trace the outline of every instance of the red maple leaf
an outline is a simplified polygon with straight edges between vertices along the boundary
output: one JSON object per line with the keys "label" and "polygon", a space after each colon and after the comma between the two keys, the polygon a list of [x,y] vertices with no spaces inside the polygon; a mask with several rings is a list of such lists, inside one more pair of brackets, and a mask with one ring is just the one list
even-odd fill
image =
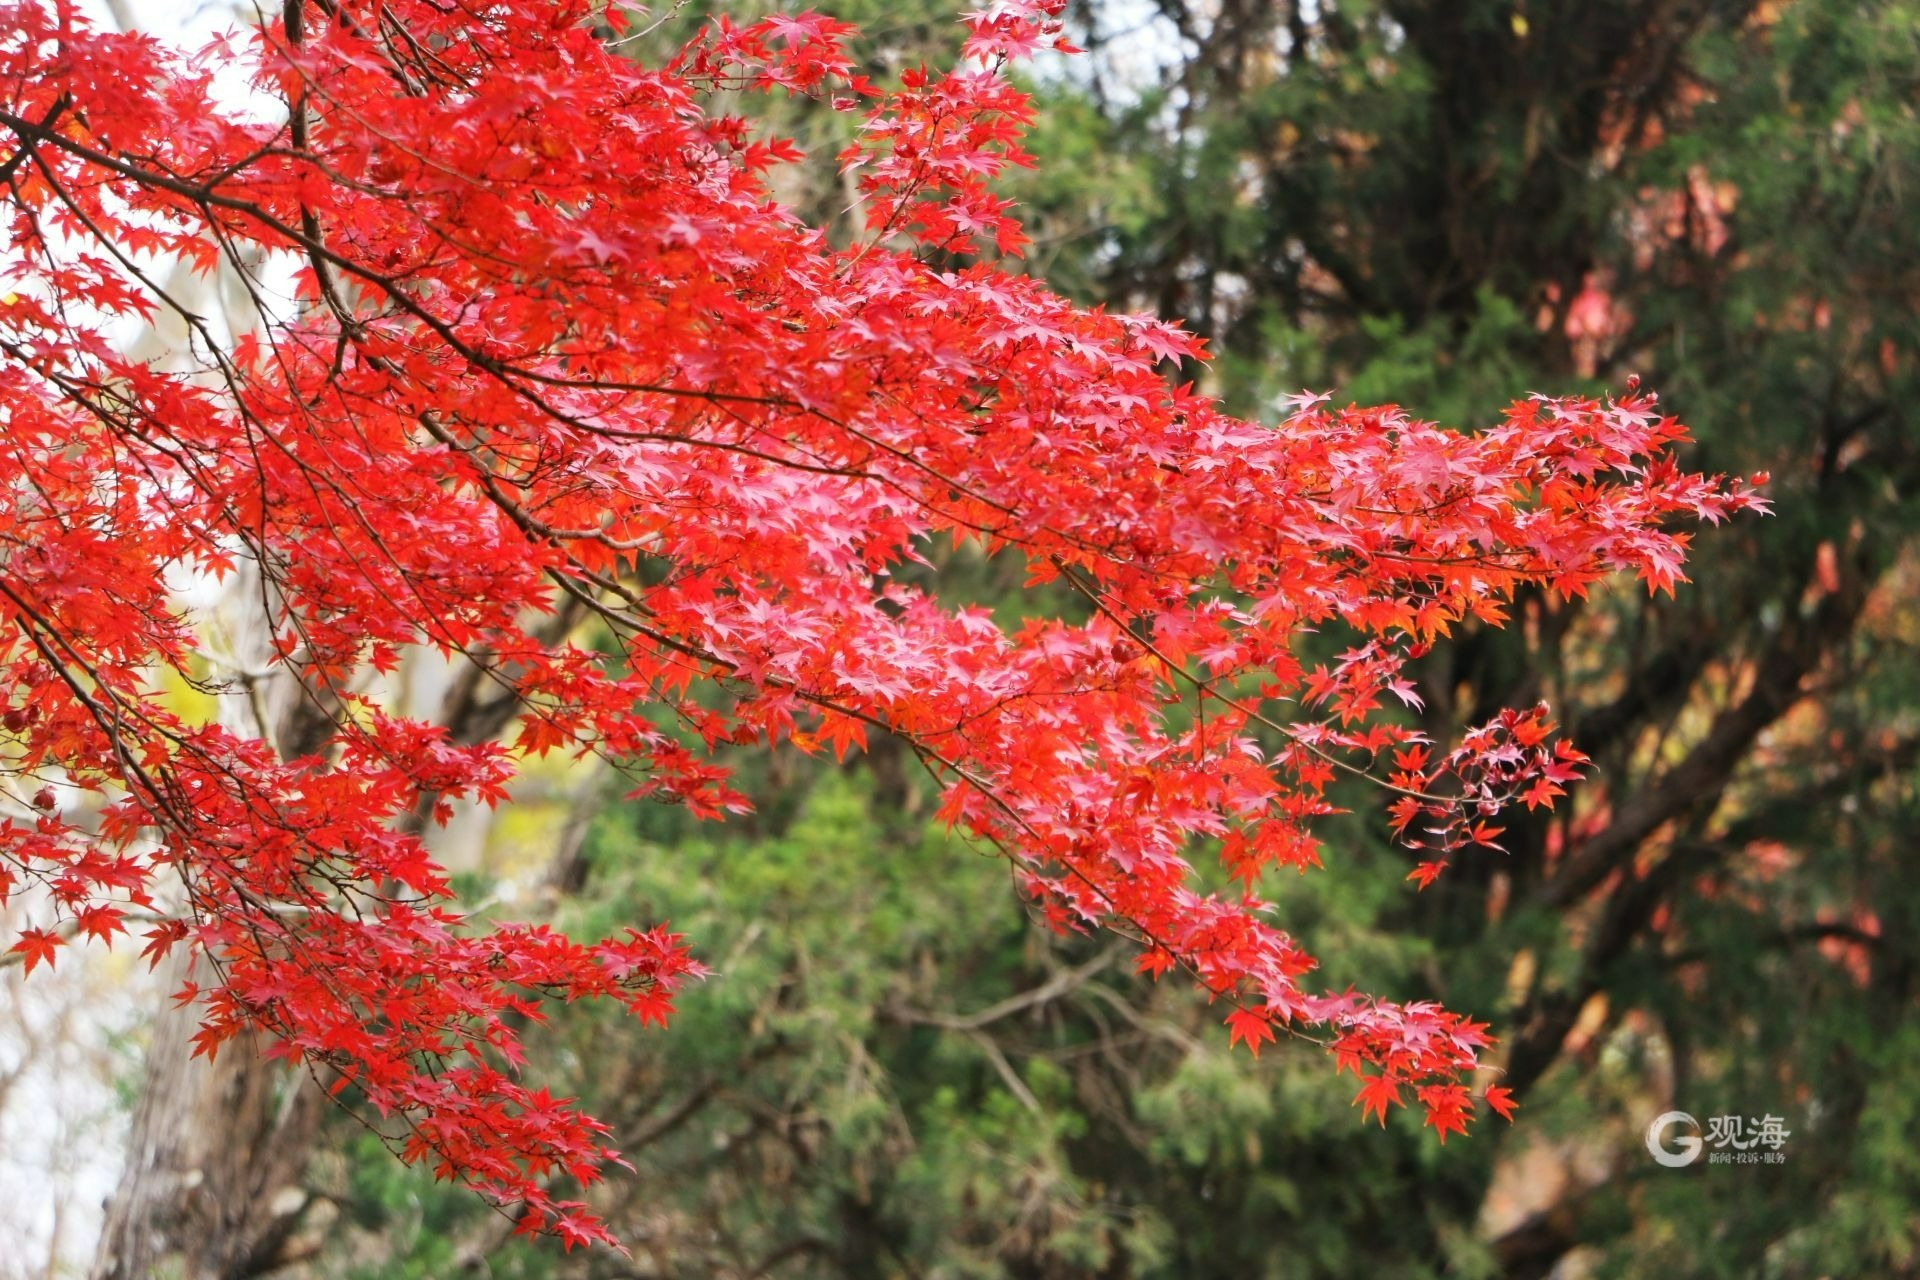
{"label": "red maple leaf", "polygon": [[1380,1124],[1384,1127],[1388,1107],[1402,1105],[1398,1086],[1389,1076],[1383,1075],[1368,1075],[1361,1089],[1354,1099],[1355,1104],[1362,1105],[1364,1119],[1368,1114],[1377,1114]]}
{"label": "red maple leaf", "polygon": [[1229,1046],[1244,1042],[1252,1054],[1257,1059],[1262,1042],[1274,1042],[1275,1036],[1270,1018],[1259,1011],[1243,1008],[1236,1008],[1227,1015],[1225,1022],[1229,1029]]}
{"label": "red maple leaf", "polygon": [[98,904],[82,908],[77,914],[76,919],[79,930],[90,939],[101,940],[110,946],[115,933],[123,934],[127,932],[124,923],[124,912],[110,905]]}
{"label": "red maple leaf", "polygon": [[64,945],[65,939],[51,930],[28,928],[21,930],[17,941],[9,948],[10,952],[24,955],[24,972],[30,975],[38,964],[45,963],[49,968],[53,967],[56,948]]}
{"label": "red maple leaf", "polygon": [[1465,1086],[1456,1082],[1422,1087],[1417,1090],[1418,1098],[1425,1110],[1425,1125],[1434,1129],[1443,1146],[1450,1132],[1467,1133],[1471,1099]]}

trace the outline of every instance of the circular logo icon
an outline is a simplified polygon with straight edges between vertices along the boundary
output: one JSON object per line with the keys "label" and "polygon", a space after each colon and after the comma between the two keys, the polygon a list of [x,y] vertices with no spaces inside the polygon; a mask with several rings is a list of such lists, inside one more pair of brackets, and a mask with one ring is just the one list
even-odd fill
{"label": "circular logo icon", "polygon": [[1667,1131],[1676,1125],[1684,1125],[1698,1134],[1699,1126],[1693,1115],[1680,1111],[1670,1111],[1655,1118],[1646,1129],[1645,1143],[1654,1160],[1664,1166],[1672,1168],[1686,1167],[1698,1159],[1703,1147],[1702,1139],[1698,1136],[1684,1136],[1673,1139],[1671,1148],[1665,1142]]}

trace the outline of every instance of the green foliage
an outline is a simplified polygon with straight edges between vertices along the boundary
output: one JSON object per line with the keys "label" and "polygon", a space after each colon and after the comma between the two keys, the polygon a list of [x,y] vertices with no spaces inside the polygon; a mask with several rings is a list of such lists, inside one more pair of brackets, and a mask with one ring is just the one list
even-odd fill
{"label": "green foliage", "polygon": [[[794,1275],[1308,1276],[1372,1261],[1405,1276],[1437,1275],[1445,1219],[1411,1223],[1394,1248],[1356,1233],[1393,1209],[1396,1168],[1440,1182],[1485,1165],[1485,1147],[1438,1147],[1403,1113],[1383,1136],[1357,1135],[1347,1082],[1330,1079],[1310,1044],[1253,1061],[1228,1053],[1212,1012],[1173,979],[1160,987],[1129,975],[1125,948],[1051,935],[1020,912],[1003,863],[875,802],[870,777],[808,763],[786,784],[801,795],[779,835],[744,836],[725,826],[685,830],[669,808],[619,804],[604,811],[589,835],[590,882],[559,917],[570,927],[602,930],[641,913],[697,936],[716,975],[685,994],[671,1034],[636,1041],[625,1020],[582,1012],[545,1044],[541,1062],[615,1122],[636,1174],[613,1180],[601,1208],[669,1274],[750,1275],[770,1257]],[[619,1275],[606,1259],[557,1260],[547,1246],[504,1243],[508,1226],[453,1189],[426,1190],[382,1159],[367,1138],[341,1164],[355,1253],[378,1257],[325,1272],[343,1277],[450,1274],[456,1258],[483,1256],[495,1276]],[[1433,957],[1429,945],[1381,926],[1407,902],[1380,865],[1388,846],[1353,825],[1351,847],[1327,870],[1279,885],[1281,906],[1351,971],[1327,976],[1409,987]]]}

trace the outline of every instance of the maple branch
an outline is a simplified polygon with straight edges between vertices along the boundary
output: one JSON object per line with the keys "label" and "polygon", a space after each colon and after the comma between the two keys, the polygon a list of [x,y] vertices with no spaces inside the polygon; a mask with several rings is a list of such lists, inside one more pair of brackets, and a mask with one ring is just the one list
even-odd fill
{"label": "maple branch", "polygon": [[[29,156],[29,148],[23,143],[4,162],[0,162],[0,182],[11,184],[14,175]],[[72,103],[70,95],[62,93],[56,100],[41,122],[41,127],[50,130]]]}
{"label": "maple branch", "polygon": [[1221,691],[1217,680],[1195,676],[1181,664],[1176,664],[1149,640],[1137,634],[1126,618],[1113,610],[1094,586],[1082,582],[1069,565],[1055,558],[1054,567],[1104,615],[1116,624],[1123,634],[1157,660],[1162,668],[1189,682],[1200,696],[1210,695],[1253,722],[1268,728],[1336,768],[1366,780],[1386,791],[1423,802],[1453,807],[1462,803],[1463,797],[1450,797],[1399,786],[1345,760],[1300,736],[1299,727],[1275,721],[1233,695]]}

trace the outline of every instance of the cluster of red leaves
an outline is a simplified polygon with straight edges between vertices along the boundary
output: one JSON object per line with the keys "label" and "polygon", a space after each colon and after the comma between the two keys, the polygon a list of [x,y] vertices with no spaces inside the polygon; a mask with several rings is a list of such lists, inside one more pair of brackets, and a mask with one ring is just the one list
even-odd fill
{"label": "cluster of red leaves", "polygon": [[[589,1183],[610,1154],[600,1125],[517,1078],[520,1027],[550,998],[610,997],[657,1021],[695,964],[662,929],[583,946],[541,928],[466,924],[405,816],[501,798],[521,756],[558,749],[619,760],[646,793],[716,815],[743,805],[704,748],[753,743],[846,751],[880,728],[906,740],[946,787],[945,816],[1001,848],[1057,925],[1123,929],[1143,942],[1142,970],[1185,969],[1230,1006],[1231,1039],[1256,1049],[1279,1030],[1320,1025],[1381,1112],[1410,1087],[1441,1135],[1464,1128],[1483,1026],[1439,1008],[1305,988],[1313,964],[1252,894],[1263,869],[1318,861],[1311,827],[1336,769],[1385,769],[1433,857],[1497,835],[1484,817],[1512,798],[1550,804],[1579,758],[1547,744],[1543,714],[1506,715],[1433,762],[1417,734],[1375,714],[1384,696],[1411,699],[1406,654],[1470,615],[1491,620],[1522,582],[1576,594],[1618,569],[1670,588],[1686,543],[1671,522],[1757,504],[1743,485],[1681,473],[1669,455],[1683,431],[1645,399],[1522,402],[1478,435],[1301,396],[1278,427],[1236,420],[1158,371],[1198,345],[1163,322],[1079,308],[965,251],[1021,240],[990,178],[1014,162],[1028,105],[1000,71],[1005,58],[1059,43],[1058,0],[1019,0],[973,16],[966,64],[881,93],[854,74],[841,24],[808,15],[717,27],[664,68],[636,65],[591,34],[619,14],[584,0],[295,0],[245,48],[184,56],[142,37],[90,30],[66,0],[0,0],[0,160],[8,279],[0,306],[0,682],[10,775],[93,796],[86,822],[46,793],[0,828],[0,897],[24,879],[45,887],[14,947],[36,966],[77,930],[109,941],[167,873],[186,883],[191,914],[151,928],[149,953],[188,943],[214,963],[202,1047],[251,1027],[406,1128],[405,1150],[575,1241],[608,1239],[602,1224],[547,1189],[557,1173]],[[261,579],[281,663],[335,715],[329,740],[293,759],[258,737],[182,719],[154,691],[156,670],[194,671],[196,635],[170,585],[246,561]],[[840,250],[769,198],[765,170],[796,155],[715,108],[732,93],[815,93],[865,117],[865,140],[842,158],[868,198],[869,238]],[[939,538],[972,539],[1086,595],[1092,617],[1002,629],[983,610],[951,610],[894,575]],[[464,656],[522,707],[515,737],[471,746],[355,692],[408,645]],[[166,293],[159,254],[252,281],[261,263],[298,262],[299,310],[230,342]],[[109,334],[163,309],[187,326],[192,367],[181,372],[122,356]],[[1293,653],[1301,629],[1334,621],[1363,637],[1335,668],[1304,673]],[[562,606],[596,618],[618,643],[614,661],[541,630]],[[1245,894],[1200,892],[1186,853],[1218,839]],[[241,66],[279,114],[222,104],[213,74]]]}

